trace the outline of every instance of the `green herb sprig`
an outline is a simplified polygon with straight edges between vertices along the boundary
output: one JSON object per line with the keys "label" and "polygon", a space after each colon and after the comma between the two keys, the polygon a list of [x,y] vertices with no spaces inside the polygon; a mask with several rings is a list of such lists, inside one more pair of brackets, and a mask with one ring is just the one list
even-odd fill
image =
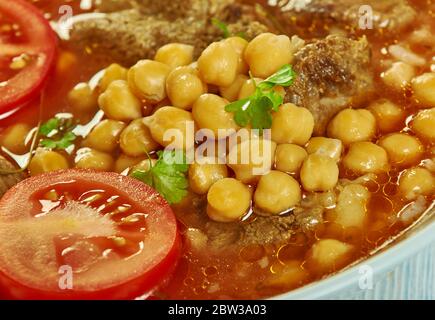
{"label": "green herb sprig", "polygon": [[229,38],[233,36],[240,37],[244,39],[246,39],[246,34],[242,32],[237,33],[233,34],[229,29],[227,24],[216,18],[212,18],[211,22],[212,22],[213,25],[222,31],[223,38]]}
{"label": "green herb sprig", "polygon": [[158,157],[157,161],[153,166],[150,158],[150,167],[148,171],[140,170],[135,170],[129,175],[143,182],[157,190],[168,202],[170,204],[178,203],[187,195],[188,181],[186,175],[189,166],[188,166],[184,153],[173,151],[160,151],[157,153]]}
{"label": "green herb sprig", "polygon": [[271,128],[272,124],[272,111],[276,112],[283,103],[284,100],[282,96],[274,90],[275,86],[288,87],[292,85],[296,77],[291,65],[287,64],[274,74],[258,84],[255,84],[256,88],[254,94],[247,98],[239,100],[229,104],[225,107],[225,111],[234,113],[234,119],[237,124],[242,127],[246,127],[250,123],[253,129],[259,129],[261,133],[262,130]]}
{"label": "green herb sprig", "polygon": [[39,129],[39,135],[44,138],[40,142],[41,146],[51,149],[65,150],[73,144],[77,137],[73,132],[75,125],[73,119],[69,118],[67,119],[54,117],[43,123]]}

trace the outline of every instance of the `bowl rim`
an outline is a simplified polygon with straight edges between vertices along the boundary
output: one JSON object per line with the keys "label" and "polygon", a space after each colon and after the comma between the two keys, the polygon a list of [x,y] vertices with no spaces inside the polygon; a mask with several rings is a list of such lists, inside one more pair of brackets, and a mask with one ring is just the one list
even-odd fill
{"label": "bowl rim", "polygon": [[280,295],[269,298],[272,300],[303,300],[326,299],[334,298],[337,293],[344,290],[349,290],[356,291],[361,290],[358,286],[359,279],[361,276],[360,267],[364,265],[369,265],[373,271],[374,283],[376,283],[376,279],[392,269],[399,264],[429,246],[435,244],[435,221],[433,220],[426,225],[421,227],[415,234],[409,235],[409,232],[405,233],[408,237],[395,244],[394,243],[389,246],[383,251],[376,254],[369,258],[360,261],[351,267],[326,278]]}

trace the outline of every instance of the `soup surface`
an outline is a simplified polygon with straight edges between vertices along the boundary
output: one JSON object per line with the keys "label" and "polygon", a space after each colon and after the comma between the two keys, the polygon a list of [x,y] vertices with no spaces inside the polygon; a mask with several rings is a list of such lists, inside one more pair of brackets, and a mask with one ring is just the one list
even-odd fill
{"label": "soup surface", "polygon": [[[296,13],[288,5],[274,6],[275,1],[244,1],[243,5],[254,13],[256,23],[262,23],[260,35],[238,28],[236,23],[248,24],[243,13],[230,30],[219,20],[209,26],[222,40],[213,38],[202,46],[194,47],[192,43],[143,52],[141,59],[136,59],[134,46],[124,62],[117,48],[110,55],[101,39],[111,36],[97,34],[79,44],[76,40],[59,39],[57,58],[52,74],[41,94],[17,112],[0,121],[1,154],[15,166],[25,168],[24,175],[35,176],[60,169],[80,168],[121,173],[132,176],[154,187],[170,203],[178,222],[183,244],[181,256],[171,277],[143,295],[166,299],[259,299],[283,293],[328,276],[371,254],[433,209],[435,202],[435,135],[435,4],[431,1],[399,1],[395,10],[405,3],[408,9],[418,13],[418,19],[410,17],[408,22],[390,20],[394,25],[365,29],[344,13],[359,2],[346,1],[328,16],[311,16],[303,10]],[[209,130],[194,141],[185,140],[177,147],[185,151],[211,145],[204,153],[208,159],[227,158],[232,154],[257,146],[270,145],[258,162],[201,164],[195,161],[186,168],[169,169],[159,152],[170,144],[162,140],[162,129],[181,128],[183,139],[187,136],[183,125],[191,119],[194,124],[194,134],[203,129]],[[60,6],[67,5],[75,15],[98,12],[95,7],[85,8],[82,0],[29,1],[44,12],[47,19],[57,23],[63,16]],[[220,129],[240,131],[244,128],[261,130],[254,136],[242,137],[233,144],[218,148],[218,139],[206,139]],[[186,36],[164,35],[163,43],[185,42]],[[56,119],[56,133],[42,133],[51,119]],[[0,16],[0,41],[3,30],[12,23]],[[35,128],[40,132],[35,149],[31,146]],[[172,169],[178,170],[176,183],[168,178]],[[231,134],[225,134],[219,141],[229,142]],[[150,26],[157,22],[144,13]],[[10,78],[11,74],[0,73],[0,80]],[[225,40],[219,27],[230,34]],[[271,97],[264,105],[261,95]],[[375,12],[389,11],[375,6]],[[251,173],[256,167],[261,173]]]}

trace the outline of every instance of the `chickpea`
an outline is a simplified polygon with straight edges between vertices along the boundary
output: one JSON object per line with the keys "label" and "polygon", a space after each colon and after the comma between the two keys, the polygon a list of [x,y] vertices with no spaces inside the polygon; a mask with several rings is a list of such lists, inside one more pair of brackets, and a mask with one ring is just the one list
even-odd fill
{"label": "chickpea", "polygon": [[254,195],[255,206],[263,211],[273,215],[282,213],[298,204],[301,200],[301,189],[299,183],[292,177],[285,173],[278,171],[272,171],[261,177]]}
{"label": "chickpea", "polygon": [[197,70],[190,67],[179,67],[172,71],[169,75],[166,82],[166,90],[169,98],[173,106],[183,109],[190,110],[194,102],[203,94],[207,92],[207,86],[202,81]]}
{"label": "chickpea", "polygon": [[233,102],[239,99],[239,93],[244,85],[249,79],[246,75],[240,74],[239,74],[231,85],[227,87],[220,87],[220,92],[222,97],[227,100],[231,102]]}
{"label": "chickpea", "polygon": [[414,200],[420,196],[430,196],[434,195],[435,191],[435,179],[433,175],[429,170],[422,168],[416,167],[404,171],[401,175],[399,181],[399,191],[401,195],[408,200]]}
{"label": "chickpea", "polygon": [[240,74],[247,74],[249,70],[249,65],[245,62],[244,55],[245,50],[248,45],[248,41],[240,37],[235,36],[237,37],[230,37],[225,40],[225,42],[229,43],[235,50],[238,56],[238,62],[237,73]]}
{"label": "chickpea", "polygon": [[165,64],[159,62],[148,60],[141,60],[128,71],[128,83],[134,93],[140,98],[152,103],[158,103],[166,98],[167,95],[166,90],[166,80],[171,70],[170,67]]}
{"label": "chickpea", "polygon": [[105,69],[104,74],[100,81],[98,86],[100,92],[104,92],[109,86],[111,83],[117,80],[122,80],[126,81],[127,79],[127,69],[123,67],[118,64],[111,64],[110,66]]}
{"label": "chickpea", "polygon": [[148,127],[144,124],[143,119],[136,119],[127,126],[122,132],[120,136],[120,146],[122,151],[127,155],[133,157],[138,157],[145,154],[155,150],[159,148],[159,145],[152,139],[150,131]]}
{"label": "chickpea", "polygon": [[167,106],[169,107],[163,107],[157,110],[152,116],[144,118],[144,123],[149,129],[153,140],[165,147],[173,146],[176,149],[191,149],[194,145],[194,137],[190,137],[189,130],[189,125],[194,126],[194,121],[191,113],[187,111],[177,108]]}
{"label": "chickpea", "polygon": [[288,143],[301,145],[305,145],[309,139],[310,139],[314,129],[314,117],[308,109],[298,107],[290,102],[281,106],[278,111],[273,113],[272,117],[273,119],[271,131],[272,136],[272,140],[279,144]]}
{"label": "chickpea", "polygon": [[114,161],[111,155],[106,153],[89,148],[82,148],[77,151],[75,159],[75,167],[83,169],[92,169],[104,171],[111,171],[114,167]]}
{"label": "chickpea", "polygon": [[264,81],[264,79],[258,78],[254,78],[252,79],[247,79],[244,84],[242,84],[241,88],[240,88],[238,96],[238,100],[241,100],[249,97],[253,94],[254,94],[256,89],[256,85],[257,85],[263,81]]}
{"label": "chickpea", "polygon": [[140,170],[145,172],[149,171],[151,167],[152,167],[156,164],[157,160],[156,159],[152,159],[146,158],[139,163],[133,167],[133,170]]}
{"label": "chickpea", "polygon": [[307,254],[306,259],[308,269],[317,274],[320,275],[330,272],[336,271],[345,266],[349,261],[350,263],[355,248],[351,245],[334,239],[321,239],[316,242],[311,248]]}
{"label": "chickpea", "polygon": [[275,169],[286,173],[298,175],[301,167],[302,167],[303,161],[307,158],[308,154],[305,149],[297,145],[291,144],[281,144],[276,147],[275,162]]}
{"label": "chickpea", "polygon": [[435,108],[430,109],[421,110],[414,118],[411,124],[411,129],[421,138],[430,142],[433,142],[435,139]]}
{"label": "chickpea", "polygon": [[346,168],[356,173],[364,174],[367,173],[377,173],[389,170],[388,161],[388,156],[386,151],[381,147],[373,143],[369,142],[356,142],[351,145],[347,154],[343,159],[343,163]]}
{"label": "chickpea", "polygon": [[347,146],[354,142],[363,141],[371,141],[374,137],[376,133],[376,120],[369,110],[362,109],[345,109],[336,115],[330,123],[327,129],[328,135],[329,137],[341,140],[345,146]]}
{"label": "chickpea", "polygon": [[201,195],[206,194],[212,185],[218,181],[227,177],[228,177],[228,171],[226,165],[222,164],[218,164],[218,160],[213,158],[209,159],[205,158],[199,163],[196,162],[190,165],[189,170],[189,184],[192,191],[196,193]]}
{"label": "chickpea", "polygon": [[238,144],[233,146],[229,152],[227,159],[228,166],[235,172],[236,178],[244,183],[252,183],[258,181],[261,176],[269,172],[272,167],[275,157],[276,143],[267,139],[253,138],[244,140]]}
{"label": "chickpea", "polygon": [[422,158],[424,152],[424,148],[418,139],[414,137],[407,134],[401,133],[395,133],[382,138],[378,143],[381,147],[385,149],[388,155],[390,161],[394,166],[404,167],[417,164]]}
{"label": "chickpea", "polygon": [[239,56],[237,52],[231,44],[224,41],[213,43],[206,48],[198,60],[198,65],[200,73],[205,82],[213,85],[226,87],[231,85],[234,81],[237,75],[237,71],[239,67]]}
{"label": "chickpea", "polygon": [[178,43],[170,43],[159,48],[155,56],[155,61],[166,64],[172,69],[182,66],[187,66],[193,62],[194,46]]}
{"label": "chickpea", "polygon": [[31,130],[30,126],[24,123],[17,123],[7,128],[1,135],[0,142],[3,147],[16,154],[22,154],[28,151],[26,145],[26,138]]}
{"label": "chickpea", "polygon": [[306,149],[309,155],[314,153],[327,156],[333,159],[338,162],[340,160],[343,149],[343,145],[341,141],[337,139],[334,139],[322,137],[314,137],[309,140]]}
{"label": "chickpea", "polygon": [[210,189],[207,196],[208,203],[207,210],[208,215],[212,220],[220,222],[227,222],[238,221],[246,214],[250,207],[251,203],[251,193],[250,189],[238,180],[231,178],[224,178],[213,184]]}
{"label": "chickpea", "polygon": [[339,173],[339,169],[336,161],[331,158],[330,157],[318,154],[310,154],[304,162],[301,169],[300,175],[302,184],[305,190],[314,192],[317,191],[321,192],[324,191],[328,191],[334,188],[338,182]]}
{"label": "chickpea", "polygon": [[[200,129],[209,129],[213,131],[215,138],[224,138],[233,133],[238,129],[238,125],[236,124],[232,113],[225,111],[225,107],[230,103],[219,96],[211,94],[204,94],[197,100],[193,106],[192,113],[194,120]],[[225,136],[219,136],[219,129],[224,134],[223,130],[229,130]]]}
{"label": "chickpea", "polygon": [[69,168],[69,164],[66,158],[61,154],[57,152],[41,148],[37,148],[35,155],[32,158],[29,165],[28,169],[31,176],[39,175],[40,174],[55,171],[61,170]]}
{"label": "chickpea", "polygon": [[430,73],[426,73],[421,75],[417,77],[412,80],[412,86],[414,93],[415,98],[422,104],[426,105],[429,107],[435,107],[435,72]]}
{"label": "chickpea", "polygon": [[120,135],[122,131],[125,127],[125,123],[118,121],[106,119],[97,125],[83,142],[83,146],[88,147],[104,152],[110,153],[114,151],[118,146],[118,142]]}
{"label": "chickpea", "polygon": [[98,108],[98,96],[96,92],[90,88],[89,84],[85,83],[79,83],[68,93],[67,97],[69,105],[77,112],[90,113],[95,112]]}
{"label": "chickpea", "polygon": [[367,220],[367,205],[370,197],[370,193],[367,188],[359,184],[349,184],[342,189],[338,197],[337,205],[333,211],[331,221],[332,221],[340,225],[344,228],[349,228],[353,227],[358,228],[363,228]]}
{"label": "chickpea", "polygon": [[125,121],[129,121],[142,117],[141,103],[140,102],[131,91],[126,81],[120,80],[116,80],[109,85],[107,89],[104,93],[100,95],[99,100],[99,104],[101,108],[105,113],[107,117],[114,120]]}
{"label": "chickpea", "polygon": [[125,170],[133,167],[134,166],[147,159],[147,157],[146,156],[138,157],[130,157],[124,154],[121,154],[115,162],[115,172],[120,173],[124,172]]}
{"label": "chickpea", "polygon": [[285,35],[277,35],[270,33],[263,33],[254,38],[248,45],[245,50],[245,60],[248,64],[254,77],[266,78],[278,71],[283,65],[291,63],[293,59],[294,50],[290,38]]}
{"label": "chickpea", "polygon": [[[257,85],[264,81],[264,79],[258,78],[255,78],[251,79],[247,79],[242,85],[239,91],[239,94],[238,98],[239,100],[247,98],[253,95],[255,92]],[[286,92],[284,88],[280,86],[276,86],[272,89],[279,94],[284,98],[286,94]]]}
{"label": "chickpea", "polygon": [[375,117],[377,122],[377,125],[380,131],[384,133],[388,133],[399,130],[403,125],[405,121],[406,116],[404,111],[397,105],[390,101],[385,99],[381,99],[373,103],[369,107],[369,109]]}
{"label": "chickpea", "polygon": [[415,69],[412,65],[402,62],[395,62],[388,70],[381,74],[382,79],[385,84],[397,90],[401,90],[411,82],[411,80],[415,75]]}

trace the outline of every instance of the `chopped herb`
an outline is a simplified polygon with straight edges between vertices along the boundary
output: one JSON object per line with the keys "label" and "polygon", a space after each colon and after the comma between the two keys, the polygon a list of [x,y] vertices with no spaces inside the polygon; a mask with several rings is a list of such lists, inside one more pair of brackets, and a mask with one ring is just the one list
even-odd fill
{"label": "chopped herb", "polygon": [[184,154],[180,152],[172,151],[161,151],[157,153],[159,157],[157,161],[148,171],[140,170],[134,170],[131,174],[131,176],[147,184],[155,189],[171,204],[178,203],[187,195],[188,181],[186,175],[188,168]]}
{"label": "chopped herb", "polygon": [[44,136],[48,136],[53,132],[59,128],[60,124],[60,119],[56,118],[52,118],[48,120],[48,121],[41,125],[40,130],[39,128],[39,133]]}
{"label": "chopped herb", "polygon": [[213,25],[222,31],[223,36],[225,39],[230,37],[235,36],[240,37],[246,39],[246,34],[242,32],[236,33],[237,34],[232,34],[229,29],[227,24],[223,22],[216,18],[212,18],[212,20],[211,20]]}
{"label": "chopped herb", "polygon": [[71,132],[67,132],[59,140],[45,139],[40,142],[41,146],[51,149],[59,149],[63,150],[66,149],[73,144],[76,138],[76,135]]}
{"label": "chopped herb", "polygon": [[67,119],[54,117],[50,119],[46,122],[42,124],[39,130],[39,134],[45,139],[40,140],[40,145],[47,148],[52,149],[57,149],[62,150],[66,149],[72,145],[77,137],[72,131],[75,127],[73,120],[71,118]]}
{"label": "chopped herb", "polygon": [[274,74],[262,82],[258,85],[259,88],[264,90],[271,89],[275,86],[280,86],[287,87],[291,86],[293,82],[296,77],[296,75],[292,68],[291,64],[287,64],[282,67]]}
{"label": "chopped herb", "polygon": [[272,124],[272,111],[277,111],[284,101],[282,96],[274,90],[275,86],[289,87],[293,82],[296,76],[291,65],[288,64],[283,66],[280,70],[265,80],[258,84],[256,84],[256,88],[254,94],[247,98],[233,102],[225,107],[225,111],[234,113],[234,121],[240,126],[245,127],[249,124],[251,124],[253,129],[259,129],[260,131],[271,128]]}

